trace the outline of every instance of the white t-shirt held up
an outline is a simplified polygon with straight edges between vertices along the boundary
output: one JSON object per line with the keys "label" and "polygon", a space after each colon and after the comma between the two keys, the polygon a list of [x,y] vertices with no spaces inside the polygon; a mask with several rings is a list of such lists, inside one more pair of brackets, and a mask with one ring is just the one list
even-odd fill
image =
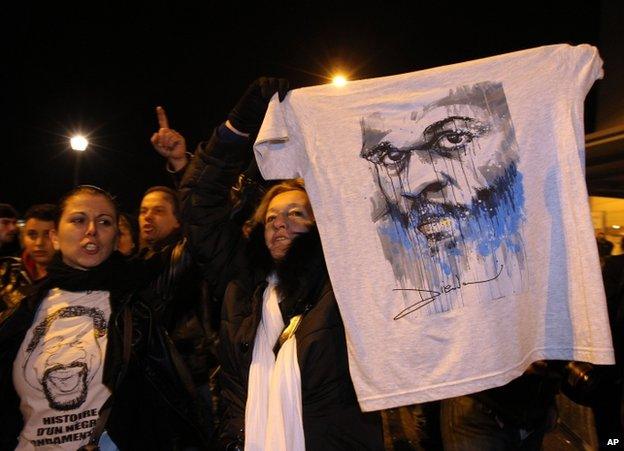
{"label": "white t-shirt held up", "polygon": [[584,176],[583,101],[594,81],[602,76],[602,60],[592,46],[553,45],[402,75],[350,82],[344,87],[325,85],[293,90],[282,103],[273,97],[255,145],[256,160],[266,179],[304,178],[320,232],[328,268],[346,329],[350,370],[362,409],[374,410],[461,395],[503,385],[522,374],[533,361],[544,359],[582,360],[601,364],[613,363],[613,352]]}

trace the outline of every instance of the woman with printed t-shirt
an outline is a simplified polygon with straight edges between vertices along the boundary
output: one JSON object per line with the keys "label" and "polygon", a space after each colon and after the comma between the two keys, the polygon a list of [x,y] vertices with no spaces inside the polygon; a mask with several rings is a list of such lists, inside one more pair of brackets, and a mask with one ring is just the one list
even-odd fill
{"label": "woman with printed t-shirt", "polygon": [[118,233],[118,212],[112,197],[106,192],[93,186],[80,186],[68,193],[60,202],[60,215],[51,236],[57,252],[48,269],[48,275],[0,327],[0,449],[30,450],[35,448],[75,450],[90,443],[99,444],[102,449],[178,449],[188,446],[204,446],[206,439],[201,432],[203,426],[190,387],[185,386],[184,369],[177,364],[175,351],[162,332],[153,313],[164,300],[146,298],[144,287],[155,280],[164,284],[173,282],[165,276],[176,262],[172,255],[158,255],[148,261],[126,261],[115,249]]}
{"label": "woman with printed t-shirt", "polygon": [[[252,217],[243,227],[240,211],[248,211],[249,205],[228,206],[229,188],[250,161],[252,140],[248,137],[257,132],[271,96],[278,91],[281,101],[286,94],[285,80],[262,78],[252,84],[223,125],[213,135],[210,141],[198,149],[182,182],[183,208],[194,240],[202,242],[205,235],[231,241],[238,257],[231,267],[232,278],[225,291],[220,332],[221,392],[224,415],[222,419],[221,444],[228,450],[312,451],[317,450],[382,450],[383,444],[380,416],[376,413],[363,414],[360,410],[349,373],[344,329],[327,271],[313,213],[302,180],[292,180],[275,185],[266,192]],[[243,176],[238,188],[238,199],[254,199],[253,186]],[[246,231],[242,240],[241,227]]]}

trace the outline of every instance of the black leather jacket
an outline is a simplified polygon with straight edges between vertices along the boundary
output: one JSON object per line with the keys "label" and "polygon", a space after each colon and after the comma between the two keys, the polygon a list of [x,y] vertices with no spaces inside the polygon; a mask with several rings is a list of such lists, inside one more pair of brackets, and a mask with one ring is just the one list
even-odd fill
{"label": "black leather jacket", "polygon": [[143,297],[149,299],[158,299],[159,303],[153,307],[189,370],[195,384],[199,386],[207,383],[211,373],[218,365],[216,358],[215,344],[217,337],[214,323],[219,314],[210,284],[204,282],[188,251],[179,252],[187,247],[188,240],[178,231],[159,244],[157,248],[141,250],[137,258],[145,258],[155,252],[172,252],[172,256],[177,262],[172,268],[171,273],[163,275],[144,290]]}

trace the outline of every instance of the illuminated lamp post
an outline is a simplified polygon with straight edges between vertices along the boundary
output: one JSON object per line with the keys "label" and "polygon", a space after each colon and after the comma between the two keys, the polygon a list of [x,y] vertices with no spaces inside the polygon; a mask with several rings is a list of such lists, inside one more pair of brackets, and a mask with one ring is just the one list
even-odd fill
{"label": "illuminated lamp post", "polygon": [[87,149],[89,142],[84,136],[80,135],[76,135],[70,138],[70,145],[72,149],[76,152],[76,156],[74,168],[74,178],[73,180],[74,186],[78,186],[79,182],[79,178],[80,162],[81,154]]}
{"label": "illuminated lamp post", "polygon": [[340,87],[341,87],[345,86],[347,82],[347,78],[343,75],[337,74],[339,75],[335,75],[332,79],[332,82],[335,86]]}

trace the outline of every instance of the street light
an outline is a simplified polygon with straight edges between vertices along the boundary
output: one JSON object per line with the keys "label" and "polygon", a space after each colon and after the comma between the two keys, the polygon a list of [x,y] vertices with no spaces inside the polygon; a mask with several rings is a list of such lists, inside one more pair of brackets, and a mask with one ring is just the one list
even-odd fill
{"label": "street light", "polygon": [[338,74],[333,77],[332,82],[335,85],[339,87],[345,86],[347,82],[346,76]]}
{"label": "street light", "polygon": [[84,136],[80,135],[76,135],[70,138],[70,146],[76,153],[74,168],[74,177],[73,181],[75,186],[79,186],[80,155],[87,149],[89,142]]}
{"label": "street light", "polygon": [[89,142],[88,141],[84,136],[80,135],[76,135],[72,137],[71,136],[70,142],[71,148],[75,151],[81,151],[79,152],[85,151],[88,146]]}

